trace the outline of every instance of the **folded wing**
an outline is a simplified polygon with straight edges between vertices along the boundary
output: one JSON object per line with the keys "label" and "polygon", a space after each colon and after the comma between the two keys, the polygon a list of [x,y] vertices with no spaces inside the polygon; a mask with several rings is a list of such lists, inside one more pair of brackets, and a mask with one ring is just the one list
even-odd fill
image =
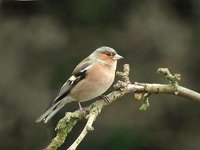
{"label": "folded wing", "polygon": [[72,75],[64,84],[60,90],[57,96],[53,102],[54,104],[58,102],[64,98],[64,97],[68,95],[71,89],[82,80],[86,77],[88,71],[92,66],[92,62],[90,61],[86,61],[81,63],[75,68],[75,69],[72,74]]}

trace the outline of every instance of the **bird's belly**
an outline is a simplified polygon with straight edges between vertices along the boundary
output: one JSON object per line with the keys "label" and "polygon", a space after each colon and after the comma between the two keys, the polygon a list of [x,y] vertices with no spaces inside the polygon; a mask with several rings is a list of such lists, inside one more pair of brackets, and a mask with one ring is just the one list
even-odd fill
{"label": "bird's belly", "polygon": [[87,101],[92,99],[101,95],[110,87],[114,80],[114,75],[112,76],[109,74],[103,73],[99,73],[95,78],[93,77],[88,77],[88,79],[85,79],[81,81],[70,91],[70,95],[77,100],[81,102]]}

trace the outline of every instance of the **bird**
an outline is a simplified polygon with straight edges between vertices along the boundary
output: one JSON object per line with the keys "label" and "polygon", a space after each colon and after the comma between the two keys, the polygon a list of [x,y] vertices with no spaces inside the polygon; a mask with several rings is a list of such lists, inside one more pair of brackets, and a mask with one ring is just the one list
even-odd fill
{"label": "bird", "polygon": [[116,52],[113,48],[105,46],[101,46],[103,47],[98,48],[87,57],[80,62],[75,68],[72,73],[72,74],[69,78],[64,84],[61,88],[58,94],[54,100],[51,107],[42,115],[36,120],[36,123],[43,121],[45,123],[46,123],[62,108],[68,103],[75,101],[77,101],[79,105],[80,110],[82,110],[83,109],[80,103],[81,102],[83,102],[88,101],[100,96],[104,96],[102,94],[107,91],[114,81],[115,77],[115,73],[117,65],[118,60],[124,58]]}

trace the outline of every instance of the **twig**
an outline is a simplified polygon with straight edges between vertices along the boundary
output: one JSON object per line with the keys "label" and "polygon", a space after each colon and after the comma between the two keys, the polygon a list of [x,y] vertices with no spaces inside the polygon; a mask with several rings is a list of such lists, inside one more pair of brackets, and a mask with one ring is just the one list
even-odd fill
{"label": "twig", "polygon": [[95,121],[96,118],[98,114],[96,114],[90,113],[88,119],[88,120],[84,128],[78,137],[74,142],[67,150],[76,150],[77,147],[87,134],[88,132],[94,130],[93,126],[92,126],[94,121]]}

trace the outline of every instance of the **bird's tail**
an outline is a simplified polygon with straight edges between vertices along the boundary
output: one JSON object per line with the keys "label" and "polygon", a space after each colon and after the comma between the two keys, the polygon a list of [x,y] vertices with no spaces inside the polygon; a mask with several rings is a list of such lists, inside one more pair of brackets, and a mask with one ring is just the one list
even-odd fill
{"label": "bird's tail", "polygon": [[64,100],[64,99],[60,101],[59,101],[51,106],[47,111],[36,120],[36,123],[43,121],[45,122],[43,123],[47,123],[63,106],[64,108],[64,105],[72,101],[73,100],[67,99],[69,100]]}

